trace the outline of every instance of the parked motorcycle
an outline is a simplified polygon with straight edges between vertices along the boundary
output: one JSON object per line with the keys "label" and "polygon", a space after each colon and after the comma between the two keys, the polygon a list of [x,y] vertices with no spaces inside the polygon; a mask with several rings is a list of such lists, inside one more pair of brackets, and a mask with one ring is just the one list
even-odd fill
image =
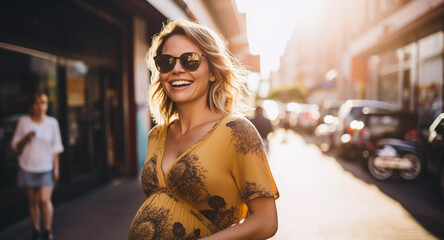
{"label": "parked motorcycle", "polygon": [[373,111],[361,113],[360,118],[351,122],[349,132],[351,137],[348,143],[349,149],[355,152],[355,158],[361,160],[362,166],[367,169],[369,157],[375,153],[378,148],[376,144],[379,140],[388,138],[412,141],[416,141],[419,140],[419,130],[417,127],[417,120],[416,113],[413,113],[401,111],[383,111],[379,110]]}
{"label": "parked motorcycle", "polygon": [[426,170],[432,176],[437,174],[439,181],[439,189],[442,197],[444,200],[444,113],[441,113],[433,122],[428,129],[423,130],[418,138],[404,140],[394,139],[382,139],[377,142],[377,149],[371,155],[368,162],[368,168],[371,175],[376,178],[382,180],[390,178],[396,170],[403,179],[410,180],[417,179],[419,175]]}
{"label": "parked motorcycle", "polygon": [[444,113],[441,113],[433,122],[428,129],[423,130],[418,138],[414,141],[409,141],[394,139],[382,139],[377,142],[377,149],[371,155],[368,162],[369,171],[373,177],[381,180],[385,180],[392,176],[395,171],[398,171],[401,177],[407,180],[412,180],[417,178],[426,169],[428,175],[438,184],[441,197],[444,201]]}
{"label": "parked motorcycle", "polygon": [[424,150],[424,148],[420,142],[415,143],[413,142],[397,139],[388,138],[390,139],[382,139],[377,142],[377,150],[369,157],[368,164],[368,169],[371,175],[377,179],[381,180],[385,180],[391,177],[395,172],[395,171],[399,173],[400,177],[406,180],[413,180],[419,177],[422,172],[426,157]]}

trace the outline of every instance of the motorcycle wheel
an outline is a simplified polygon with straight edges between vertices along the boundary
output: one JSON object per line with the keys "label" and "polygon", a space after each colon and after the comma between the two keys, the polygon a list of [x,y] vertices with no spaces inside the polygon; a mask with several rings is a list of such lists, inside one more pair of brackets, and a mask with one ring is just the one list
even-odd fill
{"label": "motorcycle wheel", "polygon": [[403,179],[408,180],[413,180],[417,178],[420,174],[422,169],[421,160],[419,157],[413,154],[405,154],[402,158],[408,159],[413,165],[413,168],[409,170],[405,170],[399,171],[399,174]]}
{"label": "motorcycle wheel", "polygon": [[380,180],[385,180],[389,178],[393,175],[393,169],[379,168],[376,167],[374,163],[375,159],[375,156],[371,156],[368,161],[368,169],[371,175],[377,179]]}

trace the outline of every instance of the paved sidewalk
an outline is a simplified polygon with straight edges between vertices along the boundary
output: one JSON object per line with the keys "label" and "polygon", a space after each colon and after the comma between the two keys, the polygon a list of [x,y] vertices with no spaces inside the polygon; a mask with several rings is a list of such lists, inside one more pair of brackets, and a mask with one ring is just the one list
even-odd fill
{"label": "paved sidewalk", "polygon": [[[138,179],[131,179],[127,180],[117,180],[106,186],[98,188],[92,192],[77,199],[62,204],[56,207],[55,212],[54,233],[55,239],[64,240],[98,240],[102,239],[113,240],[118,240],[127,239],[127,234],[132,220],[139,207],[143,202],[145,198],[142,188]],[[0,233],[0,239],[17,240],[30,240],[32,228],[30,220],[25,219],[18,223],[1,232]]]}
{"label": "paved sidewalk", "polygon": [[276,202],[278,210],[279,224],[279,229],[273,239],[282,240],[302,239],[307,240],[374,240],[397,239],[438,239],[423,227],[403,208],[401,204],[380,191],[375,185],[366,183],[343,169],[334,158],[323,155],[315,145],[308,144],[298,135],[292,132],[286,132],[278,130],[270,143],[270,166],[275,178],[281,196]]}

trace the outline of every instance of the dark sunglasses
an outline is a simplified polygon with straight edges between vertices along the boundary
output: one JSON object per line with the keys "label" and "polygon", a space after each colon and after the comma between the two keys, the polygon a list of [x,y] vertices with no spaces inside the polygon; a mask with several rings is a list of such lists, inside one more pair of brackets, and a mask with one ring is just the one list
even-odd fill
{"label": "dark sunglasses", "polygon": [[186,71],[191,72],[195,71],[199,68],[203,54],[199,55],[198,53],[191,52],[187,52],[182,54],[182,55],[178,57],[174,57],[170,55],[166,54],[159,55],[155,57],[154,56],[155,65],[156,63],[156,68],[162,73],[167,73],[173,70],[176,64],[176,59],[179,59],[181,65]]}

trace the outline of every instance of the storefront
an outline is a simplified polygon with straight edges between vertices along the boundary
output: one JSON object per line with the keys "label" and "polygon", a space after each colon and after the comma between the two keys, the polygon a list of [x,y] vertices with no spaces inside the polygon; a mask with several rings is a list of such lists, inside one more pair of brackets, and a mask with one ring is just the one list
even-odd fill
{"label": "storefront", "polygon": [[[135,80],[134,57],[134,19],[137,14],[143,28],[139,31],[148,35],[140,45],[146,48],[151,34],[158,31],[165,18],[147,3],[137,5],[138,1],[127,1],[123,9],[121,1],[106,2],[91,4],[80,1],[22,1],[2,5],[0,9],[0,182],[0,229],[27,215],[27,205],[24,191],[16,186],[17,156],[9,146],[18,118],[28,112],[29,103],[32,94],[38,91],[45,92],[49,97],[49,107],[48,114],[59,120],[65,152],[61,156],[60,164],[61,178],[55,189],[54,196],[55,203],[77,196],[117,177],[137,175],[137,146],[136,127],[137,104],[134,91]],[[147,78],[139,81],[147,83]]]}
{"label": "storefront", "polygon": [[420,127],[427,128],[431,123],[443,110],[443,37],[444,31],[440,30],[427,35],[398,48],[394,48],[374,55],[368,58],[369,76],[372,88],[367,88],[365,95],[373,98],[391,103],[406,111],[413,111],[418,113]]}
{"label": "storefront", "polygon": [[381,20],[371,27],[358,38],[351,42],[351,80],[360,86],[356,96],[362,98],[375,99],[388,102],[403,110],[418,113],[419,124],[420,128],[428,128],[433,120],[443,111],[443,75],[444,71],[443,67],[444,23],[444,4],[440,1],[435,1],[433,5],[427,4],[427,1],[409,1],[396,11]]}

